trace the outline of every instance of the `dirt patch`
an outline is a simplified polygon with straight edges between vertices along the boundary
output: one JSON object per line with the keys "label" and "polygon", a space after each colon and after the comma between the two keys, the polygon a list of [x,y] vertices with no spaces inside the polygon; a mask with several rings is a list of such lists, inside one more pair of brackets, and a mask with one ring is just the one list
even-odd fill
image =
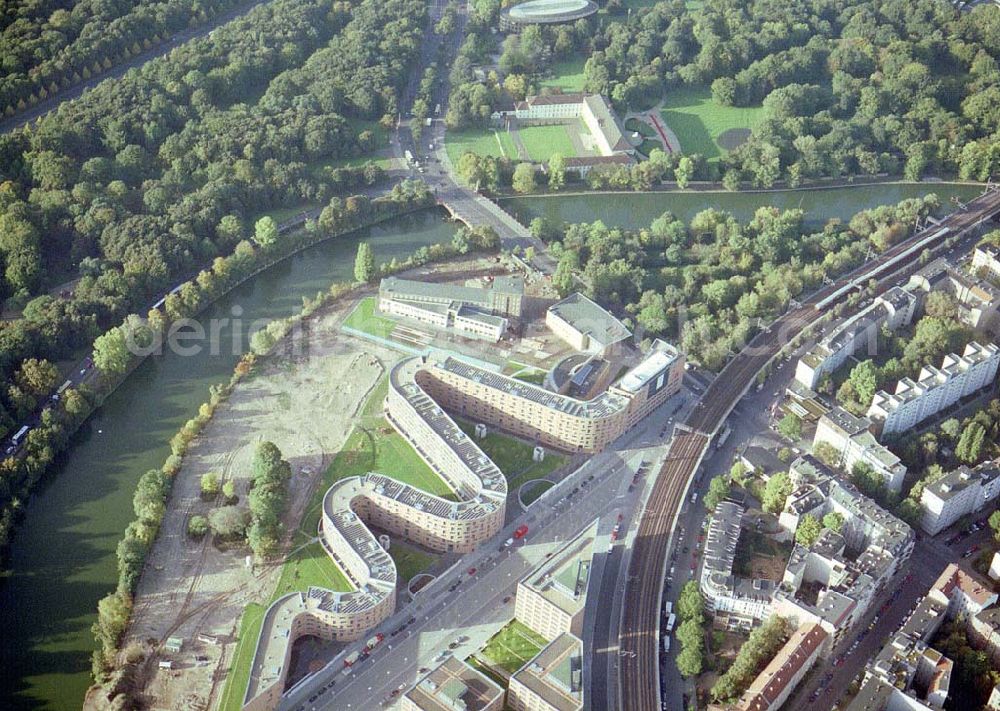
{"label": "dirt patch", "polygon": [[737,148],[747,141],[751,135],[751,130],[747,128],[733,128],[725,131],[719,135],[717,142],[720,147],[727,151],[731,151]]}
{"label": "dirt patch", "polygon": [[[242,546],[222,550],[209,541],[195,542],[185,534],[190,515],[208,513],[215,504],[199,498],[200,476],[209,471],[218,472],[223,480],[233,480],[242,504],[246,500],[249,484],[249,467],[255,446],[262,440],[274,441],[292,466],[285,530],[294,532],[319,478],[349,434],[363,400],[400,354],[341,335],[338,331],[347,303],[312,318],[307,356],[277,356],[266,359],[261,369],[242,383],[190,449],[175,482],[167,514],[139,585],[129,637],[157,649],[169,637],[180,637],[185,644],[179,653],[156,652],[154,661],[170,659],[175,669],[163,671],[148,663],[146,693],[158,708],[207,708],[222,687],[243,607],[250,602],[265,604],[276,585],[280,564],[254,570],[244,564],[248,549]],[[217,638],[218,644],[198,640],[200,634]]]}

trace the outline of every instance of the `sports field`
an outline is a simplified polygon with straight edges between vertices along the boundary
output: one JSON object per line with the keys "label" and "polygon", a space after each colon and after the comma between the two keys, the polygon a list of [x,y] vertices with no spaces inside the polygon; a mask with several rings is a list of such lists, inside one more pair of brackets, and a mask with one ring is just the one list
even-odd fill
{"label": "sports field", "polygon": [[[681,145],[682,152],[690,154],[698,153],[710,160],[718,160],[726,150],[727,139],[748,131],[763,117],[763,107],[726,107],[717,105],[712,101],[710,88],[706,87],[686,87],[668,90],[661,113],[664,121],[676,133]],[[729,136],[723,136],[729,131]]]}
{"label": "sports field", "polygon": [[553,76],[542,81],[540,86],[544,87],[561,89],[563,93],[579,92],[583,91],[585,81],[584,68],[586,57],[580,57],[553,63],[551,69]]}
{"label": "sports field", "polygon": [[513,620],[503,628],[486,644],[481,654],[494,664],[513,674],[538,653],[546,644],[545,639],[517,620]]}
{"label": "sports field", "polygon": [[454,165],[464,153],[471,152],[484,156],[516,158],[517,152],[509,135],[506,131],[487,129],[468,129],[459,131],[447,131],[445,141],[446,152]]}
{"label": "sports field", "polygon": [[564,157],[572,157],[577,155],[577,151],[574,147],[570,132],[577,130],[577,124],[560,124],[558,125],[532,126],[520,128],[518,132],[531,160],[538,162],[547,162],[553,154],[559,153]]}

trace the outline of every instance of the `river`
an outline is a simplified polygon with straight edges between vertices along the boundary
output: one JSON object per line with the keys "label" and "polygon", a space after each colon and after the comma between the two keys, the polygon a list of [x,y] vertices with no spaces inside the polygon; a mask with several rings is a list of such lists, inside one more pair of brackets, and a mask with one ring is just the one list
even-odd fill
{"label": "river", "polygon": [[591,194],[519,197],[503,200],[502,205],[523,222],[542,216],[557,220],[577,223],[601,220],[607,225],[635,229],[648,226],[666,210],[686,222],[703,209],[713,207],[731,212],[740,221],[749,220],[757,208],[763,205],[771,205],[781,208],[802,208],[810,225],[820,224],[831,218],[848,219],[860,210],[884,204],[893,204],[907,198],[920,197],[932,192],[937,194],[945,204],[953,197],[967,200],[981,193],[982,189],[974,185],[943,183],[939,184],[886,183],[877,185],[841,187],[812,190],[736,193],[724,191],[703,192],[687,191],[678,192]]}
{"label": "river", "polygon": [[[85,425],[68,454],[30,501],[12,547],[11,576],[0,584],[0,709],[79,709],[90,680],[90,655],[94,645],[90,628],[96,617],[96,602],[114,588],[116,577],[115,546],[133,517],[131,501],[135,481],[144,471],[160,466],[169,453],[168,440],[207,398],[209,385],[228,379],[238,355],[223,346],[221,355],[211,356],[207,349],[195,356],[166,355],[145,361]],[[427,210],[319,244],[275,266],[230,293],[205,312],[203,320],[229,317],[239,305],[243,322],[287,316],[301,309],[301,296],[312,296],[333,282],[352,279],[356,245],[363,240],[371,244],[378,262],[409,255],[420,246],[451,240],[455,226],[444,221],[436,210]],[[231,329],[221,329],[219,343],[231,343]]]}
{"label": "river", "polygon": [[[90,678],[91,632],[97,601],[114,587],[116,577],[115,546],[132,517],[131,500],[135,481],[146,470],[160,466],[169,452],[168,440],[207,397],[209,386],[229,377],[237,355],[225,349],[222,355],[166,356],[148,359],[84,426],[71,450],[30,501],[12,547],[10,576],[0,584],[0,709],[79,709]],[[886,184],[815,191],[735,194],[726,192],[589,195],[522,198],[505,201],[505,206],[527,219],[542,214],[577,223],[602,219],[609,225],[644,227],[666,209],[687,220],[701,209],[713,206],[732,211],[740,219],[747,219],[756,207],[766,204],[807,209],[809,221],[820,222],[831,217],[848,218],[859,209],[935,192],[945,201],[956,195],[968,199],[979,192],[975,186]],[[355,248],[361,240],[371,242],[378,262],[408,255],[421,245],[450,240],[455,229],[435,211],[425,211],[317,245],[259,275],[207,309],[204,319],[231,317],[233,306],[241,307],[243,322],[287,316],[299,310],[302,296],[311,296],[334,281],[352,279]],[[230,342],[229,328],[221,329],[220,343]]]}

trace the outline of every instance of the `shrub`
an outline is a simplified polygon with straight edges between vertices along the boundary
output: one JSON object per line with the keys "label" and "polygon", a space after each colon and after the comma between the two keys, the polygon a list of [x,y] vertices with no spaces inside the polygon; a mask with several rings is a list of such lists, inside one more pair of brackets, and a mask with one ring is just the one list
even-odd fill
{"label": "shrub", "polygon": [[199,539],[208,533],[210,529],[209,521],[205,516],[199,515],[194,515],[188,520],[187,532],[192,538]]}

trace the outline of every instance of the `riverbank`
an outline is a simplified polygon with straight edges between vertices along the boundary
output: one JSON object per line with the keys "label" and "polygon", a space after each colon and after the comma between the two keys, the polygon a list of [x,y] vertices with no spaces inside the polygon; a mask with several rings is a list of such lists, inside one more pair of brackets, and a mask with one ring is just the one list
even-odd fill
{"label": "riverbank", "polygon": [[147,359],[82,427],[69,451],[26,506],[27,514],[11,549],[10,574],[0,590],[0,620],[6,641],[0,650],[0,706],[9,709],[48,708],[77,710],[90,681],[91,628],[98,599],[114,587],[116,573],[115,547],[132,515],[131,499],[137,477],[146,470],[159,467],[170,453],[169,439],[204,400],[210,386],[228,378],[235,363],[248,344],[247,326],[258,319],[267,320],[299,312],[302,296],[312,297],[333,281],[352,280],[354,255],[359,241],[370,243],[379,262],[403,259],[421,247],[450,241],[456,229],[432,208],[317,244],[279,263],[221,297],[202,313],[201,320],[218,322],[221,327],[196,355],[182,356],[170,352]]}

